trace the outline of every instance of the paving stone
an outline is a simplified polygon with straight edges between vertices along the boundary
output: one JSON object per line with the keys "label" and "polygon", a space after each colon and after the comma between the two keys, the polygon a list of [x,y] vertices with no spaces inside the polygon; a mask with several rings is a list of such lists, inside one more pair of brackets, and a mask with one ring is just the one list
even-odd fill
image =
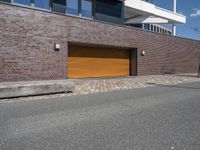
{"label": "paving stone", "polygon": [[60,94],[35,97],[23,98],[19,98],[18,100],[26,99],[30,100],[39,99],[54,98],[58,97],[71,96],[79,95],[92,94],[103,92],[107,92],[121,90],[133,89],[140,88],[151,87],[157,85],[155,84],[164,85],[173,85],[183,83],[196,82],[200,82],[200,78],[195,77],[194,74],[189,74],[185,75],[161,75],[137,77],[132,78],[130,77],[117,78],[113,79],[114,78],[108,79],[82,79],[72,80],[75,84],[75,88],[73,93],[64,94]]}

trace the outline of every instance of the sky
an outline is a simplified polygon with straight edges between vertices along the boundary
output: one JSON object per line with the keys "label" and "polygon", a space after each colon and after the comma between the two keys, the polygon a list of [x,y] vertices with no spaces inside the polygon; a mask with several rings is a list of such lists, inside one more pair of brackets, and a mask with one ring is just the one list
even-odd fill
{"label": "sky", "polygon": [[[186,16],[187,16],[187,23],[185,24],[181,24],[177,25],[177,36],[186,37],[186,38],[195,39],[199,39],[200,41],[200,33],[195,32],[190,28],[192,27],[196,27],[197,25],[200,29],[200,0],[177,0],[177,12],[182,14]],[[154,0],[153,3],[157,5],[155,6],[159,6],[161,7],[169,10],[173,10],[173,0]]]}

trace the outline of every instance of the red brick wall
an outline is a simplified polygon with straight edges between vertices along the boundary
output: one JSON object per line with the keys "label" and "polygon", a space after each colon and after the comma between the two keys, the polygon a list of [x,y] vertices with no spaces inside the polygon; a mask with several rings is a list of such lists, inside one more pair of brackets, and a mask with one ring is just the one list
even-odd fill
{"label": "red brick wall", "polygon": [[[40,11],[4,4],[0,4],[0,81],[38,80],[55,79],[65,79],[67,72],[67,52],[68,42],[73,42],[111,46],[137,48],[138,50],[138,75],[147,75],[169,73],[179,73],[196,72],[198,60],[197,54],[198,54],[197,48],[200,48],[200,42],[186,39],[147,32],[136,29],[107,24],[96,21],[82,19]],[[54,51],[54,43],[59,43],[61,47],[60,51]],[[140,55],[140,50],[145,50],[147,55],[143,56]]]}

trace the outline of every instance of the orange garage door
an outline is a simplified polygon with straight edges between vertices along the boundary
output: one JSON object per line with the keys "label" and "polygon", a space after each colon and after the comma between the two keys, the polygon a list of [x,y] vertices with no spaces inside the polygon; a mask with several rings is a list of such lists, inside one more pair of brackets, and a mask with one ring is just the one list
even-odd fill
{"label": "orange garage door", "polygon": [[129,76],[130,72],[130,57],[129,50],[121,49],[105,48],[78,46],[69,46],[68,53],[68,57],[67,62],[68,60],[68,78],[78,78],[99,77],[103,77],[122,76]]}

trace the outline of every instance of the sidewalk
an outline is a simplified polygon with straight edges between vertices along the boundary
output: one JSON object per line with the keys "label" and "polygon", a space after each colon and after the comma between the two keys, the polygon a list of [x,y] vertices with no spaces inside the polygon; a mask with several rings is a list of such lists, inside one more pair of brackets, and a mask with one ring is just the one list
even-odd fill
{"label": "sidewalk", "polygon": [[12,101],[17,100],[34,100],[52,98],[56,98],[61,97],[78,95],[93,94],[103,92],[107,92],[121,90],[133,89],[140,88],[151,87],[157,85],[155,84],[164,85],[174,85],[184,83],[196,82],[200,82],[200,78],[197,78],[197,76],[193,74],[184,74],[180,75],[158,75],[150,76],[130,77],[109,78],[101,79],[103,78],[93,79],[72,79],[67,81],[71,81],[75,83],[75,88],[72,93],[65,93],[49,95],[30,97],[12,99]]}
{"label": "sidewalk", "polygon": [[125,77],[105,79],[80,79],[74,80],[75,84],[75,88],[74,92],[69,95],[73,95],[88,94],[103,92],[107,92],[119,90],[133,89],[140,88],[151,87],[157,85],[155,84],[164,85],[172,85],[184,83],[195,82],[200,82],[200,78],[198,78],[193,74],[182,74],[178,75],[158,75],[150,76],[130,77]]}

